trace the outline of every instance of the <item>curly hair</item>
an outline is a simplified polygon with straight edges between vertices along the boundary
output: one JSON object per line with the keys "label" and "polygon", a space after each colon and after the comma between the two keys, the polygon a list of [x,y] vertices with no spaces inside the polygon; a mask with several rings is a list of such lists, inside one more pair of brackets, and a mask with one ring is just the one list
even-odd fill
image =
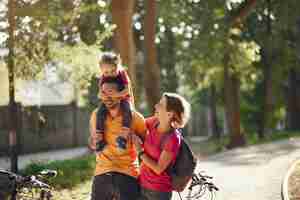
{"label": "curly hair", "polygon": [[188,121],[190,117],[190,105],[188,101],[183,97],[175,93],[164,93],[163,95],[166,99],[166,107],[167,111],[175,113],[174,114],[174,116],[172,120],[171,121],[171,125],[175,128],[183,128],[186,124]]}

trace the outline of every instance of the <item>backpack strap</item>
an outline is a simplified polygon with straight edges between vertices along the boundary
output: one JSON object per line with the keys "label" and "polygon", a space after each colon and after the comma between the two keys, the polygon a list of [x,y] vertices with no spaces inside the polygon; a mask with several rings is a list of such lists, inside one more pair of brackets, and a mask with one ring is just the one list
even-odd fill
{"label": "backpack strap", "polygon": [[[162,151],[164,146],[168,140],[172,135],[177,133],[178,132],[180,133],[178,134],[181,134],[180,131],[177,130],[179,129],[172,129],[170,132],[163,135],[160,141],[160,148]],[[173,167],[175,163],[170,163],[166,170],[166,172],[170,175],[172,174],[174,170]],[[174,133],[175,131],[176,133]],[[182,139],[182,136],[181,137]]]}
{"label": "backpack strap", "polygon": [[[180,138],[183,139],[182,136],[181,132],[177,129],[173,129],[168,133],[163,135],[160,141],[160,149],[163,150],[163,148],[168,139],[168,138],[172,136],[172,134],[176,134],[177,133],[180,134]],[[175,131],[176,133],[174,133]]]}

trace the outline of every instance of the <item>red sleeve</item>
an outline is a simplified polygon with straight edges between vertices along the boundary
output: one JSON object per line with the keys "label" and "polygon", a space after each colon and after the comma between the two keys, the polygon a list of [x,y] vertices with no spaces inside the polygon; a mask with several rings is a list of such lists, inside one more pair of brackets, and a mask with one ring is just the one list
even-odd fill
{"label": "red sleeve", "polygon": [[146,127],[148,130],[153,128],[154,126],[158,121],[156,117],[153,116],[151,117],[146,118],[145,125],[146,123]]}
{"label": "red sleeve", "polygon": [[126,71],[127,70],[120,70],[120,73],[119,71],[121,79],[124,85],[128,85],[129,83],[129,77]]}
{"label": "red sleeve", "polygon": [[179,135],[175,133],[173,134],[169,137],[167,139],[163,147],[163,150],[170,152],[173,154],[173,159],[175,159],[179,150],[180,144],[181,144],[181,140],[180,135]]}

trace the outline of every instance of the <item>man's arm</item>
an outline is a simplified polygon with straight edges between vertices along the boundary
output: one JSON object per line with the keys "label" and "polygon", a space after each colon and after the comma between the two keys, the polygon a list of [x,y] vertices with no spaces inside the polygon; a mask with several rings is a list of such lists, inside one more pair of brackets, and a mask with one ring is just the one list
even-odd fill
{"label": "man's arm", "polygon": [[143,116],[139,113],[135,111],[133,111],[132,114],[132,125],[133,123],[132,129],[133,129],[132,131],[137,135],[138,135],[143,141],[147,133],[146,122]]}
{"label": "man's arm", "polygon": [[93,111],[90,118],[89,127],[90,134],[89,139],[89,145],[88,143],[90,149],[95,150],[96,148],[96,142],[101,139],[102,135],[96,133],[96,118],[97,110],[96,110],[94,111]]}

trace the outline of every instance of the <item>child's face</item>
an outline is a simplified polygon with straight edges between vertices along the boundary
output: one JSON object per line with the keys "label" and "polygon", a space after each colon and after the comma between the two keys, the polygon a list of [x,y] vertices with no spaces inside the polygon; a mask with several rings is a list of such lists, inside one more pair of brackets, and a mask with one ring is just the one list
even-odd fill
{"label": "child's face", "polygon": [[110,77],[113,77],[117,76],[117,66],[111,64],[101,63],[100,64],[100,69],[102,73],[102,75]]}

